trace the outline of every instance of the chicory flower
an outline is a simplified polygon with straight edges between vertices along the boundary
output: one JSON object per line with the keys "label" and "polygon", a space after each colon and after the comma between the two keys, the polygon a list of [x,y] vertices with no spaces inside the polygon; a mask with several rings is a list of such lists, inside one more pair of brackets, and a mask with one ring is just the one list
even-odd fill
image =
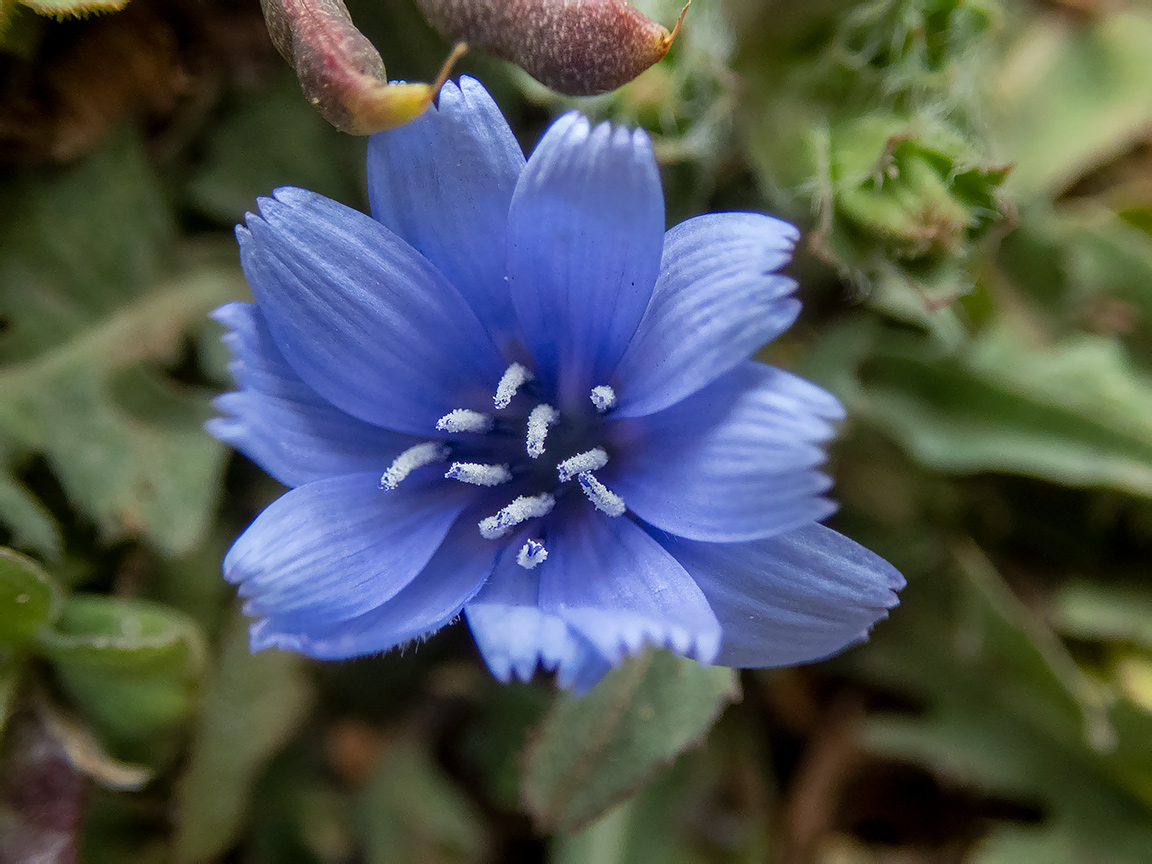
{"label": "chicory flower", "polygon": [[757,213],[718,213],[691,219],[665,232],[662,189],[648,136],[569,113],[553,123],[527,162],[495,103],[477,82],[467,78],[442,90],[438,106],[410,125],[371,138],[368,159],[371,217],[303,189],[279,188],[238,231],[242,263],[256,302],[227,304],[214,314],[226,327],[238,391],[221,396],[211,430],[292,489],[270,505],[236,541],[223,566],[245,600],[254,651],[273,645],[326,659],[386,651],[441,629],[463,612],[490,670],[502,681],[552,669],[561,685],[585,690],[623,658],[653,644],[708,663],[757,668],[822,659],[860,641],[894,604],[903,579],[888,563],[817,521],[832,513],[822,447],[844,412],[834,396],[793,374],[749,360],[754,351],[790,326],[799,310],[794,281],[776,272],[789,258],[798,232],[785,222]]}

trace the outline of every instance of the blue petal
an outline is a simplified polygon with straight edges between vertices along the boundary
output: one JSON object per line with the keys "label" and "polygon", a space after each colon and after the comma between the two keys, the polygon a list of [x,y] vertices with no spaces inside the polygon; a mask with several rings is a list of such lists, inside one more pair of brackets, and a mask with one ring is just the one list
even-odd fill
{"label": "blue petal", "polygon": [[643,416],[670,406],[703,387],[743,361],[790,326],[800,311],[800,303],[790,296],[797,284],[790,278],[771,274],[787,262],[799,234],[793,226],[760,213],[719,213],[697,217],[673,227],[666,235],[660,275],[644,318],[612,378],[620,403],[613,413],[621,417]]}
{"label": "blue petal", "polygon": [[624,351],[646,308],[659,270],[664,224],[663,196],[650,142],[645,133],[603,124],[592,129],[585,117],[570,112],[552,125],[532,155],[517,185],[510,212],[508,273],[513,301],[537,367],[536,372],[547,388],[559,385],[562,405],[586,404],[590,387],[604,383]]}
{"label": "blue petal", "polygon": [[308,191],[284,188],[276,191],[276,199],[261,199],[262,218],[249,213],[247,229],[237,228],[245,274],[280,352],[299,376],[322,396],[341,409],[375,425],[418,434],[433,432],[436,420],[452,409],[491,402],[491,394],[506,365],[464,299],[422,256],[370,217]]}
{"label": "blue petal", "polygon": [[542,612],[539,607],[539,583],[536,571],[527,570],[516,563],[517,552],[528,535],[523,535],[509,545],[486,585],[464,610],[478,647],[493,675],[506,683],[514,676],[523,681],[530,680],[538,666],[557,673],[557,682],[563,687],[585,692],[601,679],[611,667],[607,660],[583,637],[557,616]]}
{"label": "blue petal", "polygon": [[607,518],[596,512],[584,510],[549,529],[546,541],[550,556],[540,567],[540,607],[543,612],[557,616],[582,635],[613,664],[649,645],[668,648],[706,663],[713,661],[719,649],[721,629],[703,593],[680,564],[643,530],[625,517]]}
{"label": "blue petal", "polygon": [[435,469],[409,476],[398,490],[387,492],[380,488],[380,474],[371,473],[328,478],[293,489],[267,507],[234,544],[224,560],[225,579],[239,585],[247,613],[257,617],[276,617],[282,625],[307,630],[327,627],[373,609],[399,592],[417,576],[433,556],[464,505],[465,497],[453,486],[445,485]]}
{"label": "blue petal", "polygon": [[251,647],[255,652],[272,646],[303,653],[319,659],[340,659],[384,652],[437,631],[458,616],[465,604],[480,589],[492,568],[499,546],[478,536],[473,518],[461,517],[453,527],[431,560],[409,584],[376,608],[333,626],[305,630],[274,617],[255,622],[251,628]]}
{"label": "blue petal", "polygon": [[508,213],[515,185],[525,163],[524,155],[498,107],[479,82],[465,76],[458,87],[450,82],[440,90],[439,105],[405,126],[370,137],[368,152],[368,179],[372,216],[427,257],[462,294],[493,336],[515,327],[515,318],[505,277]]}
{"label": "blue petal", "polygon": [[223,339],[234,355],[229,368],[242,390],[217,397],[214,404],[226,416],[209,421],[205,426],[210,433],[240,450],[280,482],[293,487],[326,477],[374,471],[381,474],[399,453],[421,440],[365,423],[332,406],[297,376],[280,354],[257,307],[249,303],[230,303],[214,311],[213,317],[229,328]]}
{"label": "blue petal", "polygon": [[835,506],[820,496],[831,482],[814,468],[825,460],[820,444],[834,434],[829,419],[843,414],[838,402],[823,390],[785,371],[748,361],[700,391],[655,415],[617,421],[610,426],[614,455],[602,475],[607,486],[622,496],[628,508],[647,523],[682,537],[713,542],[747,541],[783,532],[830,515]]}
{"label": "blue petal", "polygon": [[906,584],[900,573],[885,560],[838,533],[816,523],[772,538],[747,543],[711,544],[664,536],[659,541],[688,571],[704,593],[723,626],[723,645],[717,662],[729,666],[754,668],[791,665],[824,659],[866,638],[872,626],[898,604],[896,593]]}

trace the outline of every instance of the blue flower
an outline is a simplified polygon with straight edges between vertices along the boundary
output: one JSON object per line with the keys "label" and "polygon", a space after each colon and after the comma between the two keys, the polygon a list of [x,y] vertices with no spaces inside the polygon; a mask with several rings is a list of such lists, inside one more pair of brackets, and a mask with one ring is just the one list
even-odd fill
{"label": "blue flower", "polygon": [[829,393],[787,372],[749,360],[751,353],[789,327],[800,310],[793,280],[778,274],[798,237],[794,227],[759,213],[720,213],[694,218],[665,232],[662,189],[648,136],[568,113],[553,124],[527,162],[494,102],[475,80],[444,87],[437,108],[406,127],[372,137],[368,148],[371,217],[303,189],[281,188],[237,229],[243,266],[256,301],[219,308],[240,390],[221,396],[209,431],[239,449],[292,489],[269,506],[234,544],[223,567],[246,601],[253,651],[274,645],[328,659],[382,652],[438,630],[463,612],[489,668],[502,680],[554,669],[560,685],[586,690],[619,660],[652,644],[707,662],[746,667],[789,665],[823,658],[862,640],[896,602],[903,578],[885,561],[817,522],[833,511],[819,466],[842,407]]}

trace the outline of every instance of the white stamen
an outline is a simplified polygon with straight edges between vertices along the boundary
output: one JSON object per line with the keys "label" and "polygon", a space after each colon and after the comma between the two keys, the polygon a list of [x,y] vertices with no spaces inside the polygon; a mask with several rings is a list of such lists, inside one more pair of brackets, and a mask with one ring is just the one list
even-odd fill
{"label": "white stamen", "polygon": [[555,503],[553,496],[547,493],[536,496],[519,496],[495,515],[479,521],[480,534],[486,539],[493,540],[505,535],[510,529],[528,519],[543,516],[551,511]]}
{"label": "white stamen", "polygon": [[540,404],[535,407],[529,415],[527,423],[527,451],[529,456],[534,459],[539,458],[545,451],[545,441],[549,426],[555,424],[559,418],[559,413],[553,408],[546,404]]}
{"label": "white stamen", "polygon": [[557,467],[560,482],[566,482],[581,473],[597,470],[605,466],[608,461],[608,455],[604,449],[598,447],[591,450],[577,454],[560,462]]}
{"label": "white stamen", "polygon": [[512,476],[508,465],[503,465],[457,462],[452,464],[444,476],[449,479],[453,479],[479,486],[496,486],[511,480]]}
{"label": "white stamen", "polygon": [[495,409],[503,409],[508,407],[512,399],[523,384],[534,379],[532,373],[520,363],[513,362],[507,369],[500,380],[494,399]]}
{"label": "white stamen", "polygon": [[578,475],[578,480],[582,489],[595,508],[611,517],[617,517],[623,514],[626,509],[625,501],[618,495],[607,488],[589,472],[583,472]]}
{"label": "white stamen", "polygon": [[617,397],[613,389],[607,385],[599,385],[591,389],[590,399],[599,413],[604,413],[616,405],[617,401]]}
{"label": "white stamen", "polygon": [[529,570],[533,569],[546,560],[548,556],[548,552],[542,543],[534,540],[528,540],[519,551],[517,557],[517,563],[522,567]]}
{"label": "white stamen", "polygon": [[425,442],[409,448],[400,454],[382,476],[380,483],[381,488],[389,491],[393,490],[414,470],[432,462],[445,461],[451,453],[449,446],[439,442]]}
{"label": "white stamen", "polygon": [[437,430],[453,433],[468,432],[485,433],[491,430],[493,423],[491,416],[469,409],[455,409],[437,421],[436,426]]}

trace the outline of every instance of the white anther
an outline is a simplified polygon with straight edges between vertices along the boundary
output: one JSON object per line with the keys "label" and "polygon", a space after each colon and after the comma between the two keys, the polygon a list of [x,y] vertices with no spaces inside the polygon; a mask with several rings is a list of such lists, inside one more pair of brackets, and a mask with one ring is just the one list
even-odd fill
{"label": "white anther", "polygon": [[552,406],[545,404],[540,404],[535,407],[529,415],[527,423],[527,451],[529,456],[534,459],[539,458],[545,451],[545,441],[549,426],[555,424],[559,418],[559,414]]}
{"label": "white anther", "polygon": [[507,408],[520,387],[527,382],[533,380],[533,375],[526,367],[519,363],[514,362],[507,368],[499,382],[494,399],[495,409],[502,409]]}
{"label": "white anther", "polygon": [[589,472],[583,472],[578,475],[578,480],[582,489],[595,508],[611,517],[617,517],[623,514],[626,509],[625,501],[618,495],[607,488]]}
{"label": "white anther", "polygon": [[566,482],[581,473],[597,470],[604,467],[608,461],[608,455],[604,449],[599,447],[580,453],[561,461],[557,467],[560,482]]}
{"label": "white anther", "polygon": [[533,569],[546,560],[548,556],[548,552],[542,543],[534,540],[528,540],[519,551],[517,557],[517,563],[522,567],[529,570]]}
{"label": "white anther", "polygon": [[457,462],[452,464],[444,476],[449,479],[453,479],[478,486],[496,486],[511,480],[512,476],[508,465],[503,465]]}
{"label": "white anther", "polygon": [[468,432],[485,433],[491,430],[493,423],[491,416],[469,409],[455,409],[437,421],[436,426],[437,430],[453,433]]}
{"label": "white anther", "polygon": [[445,444],[438,442],[425,442],[409,448],[400,454],[382,476],[380,482],[381,488],[392,491],[414,470],[433,462],[445,461],[450,455],[450,448]]}
{"label": "white anther", "polygon": [[592,388],[590,398],[596,409],[600,413],[604,413],[616,405],[617,401],[617,397],[613,389],[607,385],[600,385]]}
{"label": "white anther", "polygon": [[485,518],[479,522],[480,533],[486,539],[493,540],[505,535],[511,528],[531,518],[544,516],[552,510],[555,500],[551,494],[543,493],[537,496],[519,496],[493,516]]}

